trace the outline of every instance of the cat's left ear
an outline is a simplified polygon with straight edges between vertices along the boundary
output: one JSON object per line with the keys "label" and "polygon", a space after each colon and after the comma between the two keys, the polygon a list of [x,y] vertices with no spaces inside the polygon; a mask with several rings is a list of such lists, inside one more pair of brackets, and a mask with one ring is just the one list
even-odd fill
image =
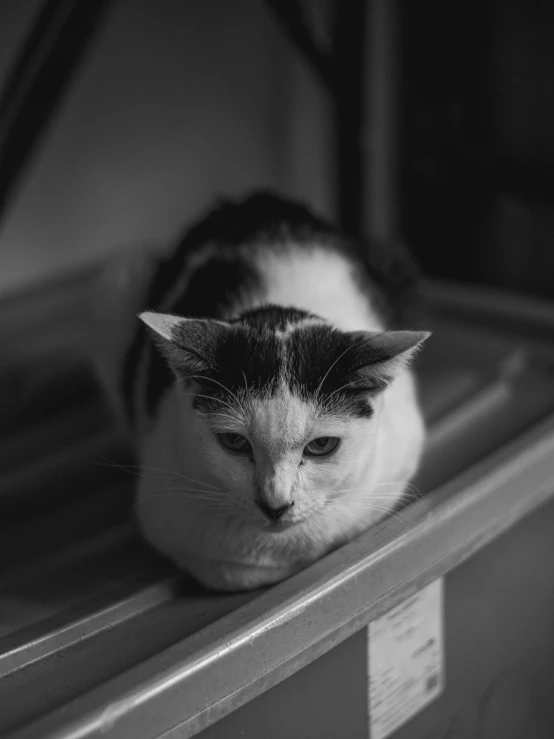
{"label": "cat's left ear", "polygon": [[161,338],[170,342],[174,342],[174,333],[185,319],[178,316],[148,311],[140,314],[139,318]]}
{"label": "cat's left ear", "polygon": [[354,350],[350,355],[350,373],[354,373],[362,383],[367,382],[377,389],[386,387],[402,369],[408,366],[431,333],[426,331],[388,331],[383,333],[360,332],[351,332],[350,338],[354,345]]}
{"label": "cat's left ear", "polygon": [[208,371],[213,365],[215,353],[224,333],[229,330],[230,326],[224,322],[210,319],[204,319],[186,318],[169,314],[150,312],[143,312],[138,317],[152,330],[154,340],[158,348],[176,374],[181,377],[196,375]]}

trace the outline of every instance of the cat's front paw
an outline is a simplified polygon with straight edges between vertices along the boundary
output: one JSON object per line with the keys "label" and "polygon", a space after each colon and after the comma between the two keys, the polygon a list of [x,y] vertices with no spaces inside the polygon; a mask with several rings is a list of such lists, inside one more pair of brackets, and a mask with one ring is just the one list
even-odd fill
{"label": "cat's front paw", "polygon": [[186,560],[177,562],[180,567],[188,572],[205,587],[212,590],[229,592],[251,590],[261,587],[275,584],[285,579],[301,569],[300,565],[273,566],[269,567],[238,563],[187,557]]}

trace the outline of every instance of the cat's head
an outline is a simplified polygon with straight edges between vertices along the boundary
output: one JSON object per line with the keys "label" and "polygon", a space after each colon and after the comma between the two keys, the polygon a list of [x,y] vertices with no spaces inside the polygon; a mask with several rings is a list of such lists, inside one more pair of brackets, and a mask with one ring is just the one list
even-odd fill
{"label": "cat's head", "polygon": [[196,434],[202,442],[195,447],[219,497],[218,505],[269,531],[278,532],[319,515],[325,506],[348,493],[349,485],[370,473],[383,394],[407,364],[428,333],[412,331],[368,332],[343,332],[307,312],[267,305],[230,321],[189,318],[150,312],[140,316],[153,332],[154,341],[175,375]]}

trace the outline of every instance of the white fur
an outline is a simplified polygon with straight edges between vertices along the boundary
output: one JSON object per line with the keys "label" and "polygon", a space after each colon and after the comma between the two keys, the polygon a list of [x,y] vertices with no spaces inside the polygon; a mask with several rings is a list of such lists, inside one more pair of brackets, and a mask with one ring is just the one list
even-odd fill
{"label": "white fur", "polygon": [[[225,414],[211,422],[192,408],[191,390],[179,383],[164,396],[155,426],[141,440],[143,472],[138,489],[137,517],[147,540],[208,586],[220,590],[252,588],[280,581],[377,522],[398,502],[418,464],[425,435],[411,372],[400,366],[396,379],[375,401],[375,414],[370,418],[332,419],[318,414],[317,408],[291,395],[285,388],[269,400],[251,401],[241,414]],[[242,295],[230,314],[268,303],[307,309],[343,330],[382,331],[383,327],[366,296],[360,294],[348,260],[316,245],[310,252],[296,251],[292,244],[288,254],[261,248],[254,255],[270,286],[263,295]],[[302,449],[310,440],[322,436],[339,436],[342,440],[338,451],[327,459],[302,458]],[[254,456],[229,454],[217,441],[214,432],[241,433],[251,441]],[[287,526],[272,527],[254,502],[256,495],[275,506],[295,501],[282,519]]]}
{"label": "white fur", "polygon": [[368,330],[380,331],[384,328],[372,309],[370,300],[367,295],[362,295],[354,282],[351,263],[340,254],[315,245],[312,251],[294,249],[294,245],[290,245],[289,249],[284,253],[262,248],[256,258],[262,270],[269,278],[269,288],[262,298],[265,302],[294,307],[309,311],[329,321],[338,328],[345,331]]}

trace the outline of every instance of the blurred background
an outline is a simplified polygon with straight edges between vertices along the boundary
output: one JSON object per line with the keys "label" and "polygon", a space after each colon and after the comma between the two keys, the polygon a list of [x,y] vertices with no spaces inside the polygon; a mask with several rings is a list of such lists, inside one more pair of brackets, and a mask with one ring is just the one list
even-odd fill
{"label": "blurred background", "polygon": [[0,14],[0,296],[95,262],[113,248],[136,243],[174,240],[188,220],[217,197],[267,186],[303,199],[350,230],[406,240],[431,276],[498,286],[553,297],[554,178],[554,5],[548,0],[469,0],[463,4],[426,0],[350,0],[346,4],[329,0],[201,0],[2,0]]}
{"label": "blurred background", "polygon": [[[6,0],[0,8],[0,82],[5,85],[26,39],[46,11],[53,20],[43,23],[44,47],[33,49],[38,64],[48,62],[53,41],[62,47],[58,64],[51,68],[48,82],[57,100],[2,203],[0,292],[91,262],[114,248],[129,244],[174,239],[192,217],[219,195],[239,194],[257,187],[271,187],[306,199],[326,213],[332,210],[328,147],[331,137],[332,102],[316,76],[291,45],[271,8],[262,0],[114,0],[110,2],[45,2],[41,0]],[[2,156],[7,159],[26,133],[17,125],[10,142],[2,142]],[[43,81],[33,89],[35,101],[31,116],[46,105]],[[82,55],[65,60],[74,38],[80,34]],[[62,26],[67,16],[73,24],[64,35]],[[63,79],[63,89],[57,94],[56,79]]]}

